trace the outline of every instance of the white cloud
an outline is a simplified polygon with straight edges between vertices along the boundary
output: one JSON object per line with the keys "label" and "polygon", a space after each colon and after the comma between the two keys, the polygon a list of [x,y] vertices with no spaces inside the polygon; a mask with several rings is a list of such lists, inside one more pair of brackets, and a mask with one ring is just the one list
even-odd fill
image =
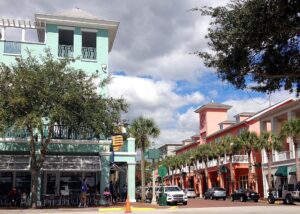
{"label": "white cloud", "polygon": [[271,97],[267,96],[267,95],[263,97],[250,97],[243,99],[233,99],[225,101],[224,104],[227,104],[232,106],[232,107],[229,111],[229,119],[232,119],[234,115],[235,115],[242,112],[254,112],[254,113],[270,106],[270,104],[273,105],[286,99],[291,98],[296,98],[295,94],[291,94],[285,91],[281,91],[275,93],[271,95]]}
{"label": "white cloud", "polygon": [[150,79],[125,76],[115,76],[109,86],[109,92],[112,97],[122,97],[126,99],[130,106],[130,109],[127,115],[126,114],[127,119],[131,120],[139,116],[152,117],[161,129],[161,135],[156,141],[160,144],[173,142],[177,141],[178,142],[197,133],[197,114],[193,112],[193,108],[189,108],[186,112],[181,113],[177,112],[180,108],[194,104],[198,104],[204,101],[204,98],[202,94],[198,92],[194,92],[186,95],[180,95],[175,93],[176,85],[174,82],[168,81],[157,81]]}

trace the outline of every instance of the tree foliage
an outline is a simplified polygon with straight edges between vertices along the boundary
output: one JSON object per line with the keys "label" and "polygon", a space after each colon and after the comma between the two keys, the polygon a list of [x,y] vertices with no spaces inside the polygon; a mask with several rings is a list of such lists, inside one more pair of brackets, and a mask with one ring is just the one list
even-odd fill
{"label": "tree foliage", "polygon": [[250,88],[257,91],[270,93],[283,88],[291,92],[295,91],[298,96],[300,92],[300,7],[299,0],[233,0],[228,5],[219,7],[206,7],[193,9],[201,12],[201,14],[210,16],[213,20],[210,24],[209,32],[206,36],[209,40],[210,52],[198,52],[199,56],[204,59],[206,66],[215,68],[220,78],[229,82],[239,89]]}
{"label": "tree foliage", "polygon": [[[71,62],[69,59],[55,60],[49,49],[45,50],[45,54],[39,58],[35,57],[28,51],[28,56],[25,58],[17,58],[15,63],[11,65],[0,64],[0,126],[2,133],[9,131],[16,132],[23,131],[28,133],[30,137],[29,145],[31,158],[31,163],[30,167],[32,175],[32,200],[34,207],[36,204],[36,179],[43,165],[48,146],[54,134],[54,127],[58,126],[68,131],[84,138],[90,136],[91,132],[94,138],[104,138],[112,135],[115,126],[120,120],[120,113],[127,110],[127,105],[123,99],[115,99],[101,96],[96,92],[97,87],[95,81],[96,76],[87,76],[84,71],[75,69],[69,66]],[[102,85],[105,85],[107,81],[105,79]]]}

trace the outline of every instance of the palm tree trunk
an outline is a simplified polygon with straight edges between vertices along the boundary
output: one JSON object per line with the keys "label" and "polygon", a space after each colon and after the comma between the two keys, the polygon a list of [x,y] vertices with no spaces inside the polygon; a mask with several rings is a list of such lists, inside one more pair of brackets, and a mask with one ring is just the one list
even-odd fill
{"label": "palm tree trunk", "polygon": [[248,188],[252,189],[251,186],[251,182],[252,168],[251,155],[251,151],[249,152],[247,152],[248,158]]}
{"label": "palm tree trunk", "polygon": [[218,172],[217,172],[219,183],[219,187],[223,187],[221,175],[220,162],[220,156],[218,156],[217,161],[217,166]]}
{"label": "palm tree trunk", "polygon": [[208,172],[207,161],[204,161],[205,167],[205,184],[206,182],[205,187],[205,192],[208,188]]}
{"label": "palm tree trunk", "polygon": [[142,194],[142,199],[141,199],[143,203],[145,200],[145,167],[144,163],[145,165],[144,155],[145,147],[144,142],[142,142],[141,155],[141,178]]}
{"label": "palm tree trunk", "polygon": [[295,155],[296,171],[296,179],[297,183],[300,182],[300,172],[299,159],[298,148],[298,144],[297,139],[293,139],[295,150]]}
{"label": "palm tree trunk", "polygon": [[269,186],[268,192],[271,192],[272,190],[272,177],[271,173],[272,159],[272,151],[268,151],[267,157],[268,161],[267,159],[268,163],[267,162],[268,171],[268,188]]}
{"label": "palm tree trunk", "polygon": [[233,154],[229,155],[229,163],[230,173],[231,187],[231,193],[232,193],[234,192],[235,178],[234,179],[233,165],[232,161],[233,155],[231,155]]}

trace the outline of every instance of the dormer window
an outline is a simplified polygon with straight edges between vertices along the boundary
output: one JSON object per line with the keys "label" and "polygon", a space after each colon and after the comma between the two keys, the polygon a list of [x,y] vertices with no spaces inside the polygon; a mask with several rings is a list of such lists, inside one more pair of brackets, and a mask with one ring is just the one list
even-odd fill
{"label": "dormer window", "polygon": [[82,57],[83,59],[96,60],[96,40],[97,36],[96,31],[90,30],[86,30],[88,31],[82,31]]}
{"label": "dormer window", "polygon": [[68,29],[59,29],[59,39],[58,56],[61,57],[67,57],[71,58],[73,57],[74,47],[74,30]]}

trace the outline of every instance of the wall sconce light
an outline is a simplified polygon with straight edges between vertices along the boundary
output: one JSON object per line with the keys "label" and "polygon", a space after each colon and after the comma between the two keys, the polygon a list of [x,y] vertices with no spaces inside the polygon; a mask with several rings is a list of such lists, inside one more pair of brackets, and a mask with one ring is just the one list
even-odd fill
{"label": "wall sconce light", "polygon": [[107,64],[101,64],[102,71],[105,73],[107,73]]}

